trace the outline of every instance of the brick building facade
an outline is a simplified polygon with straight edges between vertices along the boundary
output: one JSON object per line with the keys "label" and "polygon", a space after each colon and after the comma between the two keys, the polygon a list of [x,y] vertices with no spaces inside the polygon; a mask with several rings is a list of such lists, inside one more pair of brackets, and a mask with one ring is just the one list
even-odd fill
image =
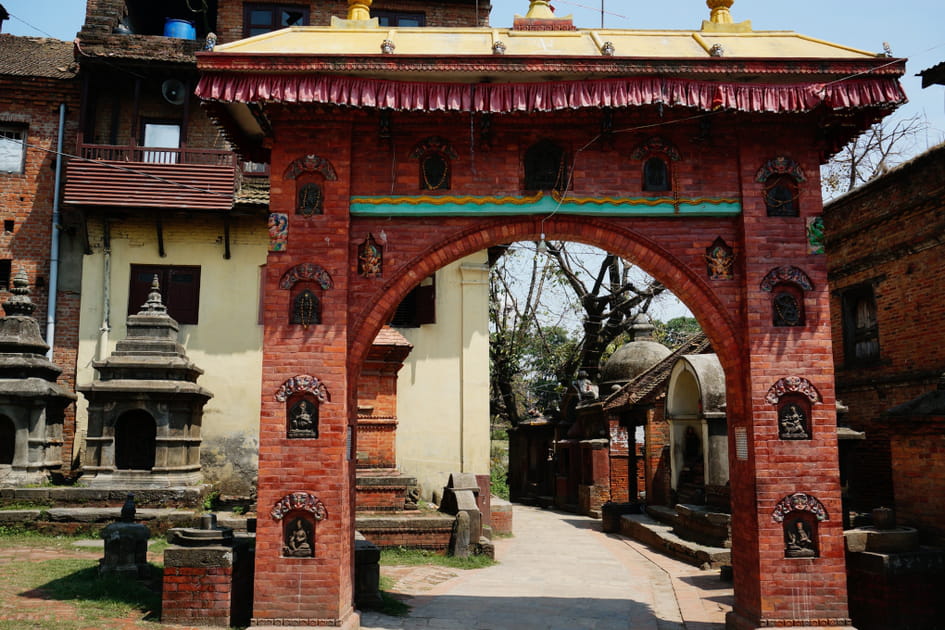
{"label": "brick building facade", "polygon": [[[945,344],[941,343],[945,303],[941,298],[941,279],[945,269],[942,253],[943,213],[945,209],[945,146],[939,146],[824,206],[824,220],[831,299],[831,325],[838,397],[850,408],[847,418],[850,427],[866,433],[866,440],[856,446],[852,457],[849,484],[852,508],[863,510],[894,504],[890,436],[895,427],[882,418],[885,411],[935,389],[941,374],[945,371]],[[927,500],[935,504],[941,493],[929,492]]]}
{"label": "brick building facade", "polygon": [[[36,306],[34,314],[45,336],[51,330],[47,321],[51,275],[51,248],[55,194],[58,137],[61,129],[63,141],[62,151],[67,155],[74,153],[79,107],[79,85],[71,42],[1,34],[0,39],[0,188],[0,211],[3,224],[0,234],[0,303],[8,300],[11,276],[22,269],[27,273],[32,289],[31,299]],[[79,285],[77,276],[67,263],[57,267],[58,276],[52,361],[63,369],[59,381],[73,387],[78,335]],[[75,419],[74,406],[69,405],[64,421],[64,463],[68,467]],[[59,222],[67,228],[59,231],[61,252],[74,247],[77,239],[74,222],[67,215]]]}

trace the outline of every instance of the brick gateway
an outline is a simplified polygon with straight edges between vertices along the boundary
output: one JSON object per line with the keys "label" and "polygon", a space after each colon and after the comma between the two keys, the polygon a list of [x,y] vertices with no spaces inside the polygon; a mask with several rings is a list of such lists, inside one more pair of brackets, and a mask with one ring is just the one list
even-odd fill
{"label": "brick gateway", "polygon": [[[541,238],[579,241],[622,255],[662,282],[692,310],[711,340],[726,374],[736,604],[728,628],[849,626],[837,457],[835,400],[825,260],[816,247],[817,220],[821,211],[819,165],[829,152],[902,99],[896,82],[903,65],[852,54],[828,61],[705,58],[646,63],[614,61],[612,48],[601,57],[506,58],[494,48],[469,57],[427,58],[393,55],[387,29],[380,29],[376,55],[341,58],[317,50],[298,54],[298,36],[317,46],[318,29],[290,29],[264,41],[235,44],[199,59],[204,75],[198,93],[245,155],[271,163],[271,249],[263,277],[265,338],[261,413],[254,625],[358,626],[352,606],[356,395],[358,373],[376,334],[411,288],[445,264],[493,245]],[[616,107],[609,79],[578,79],[583,75],[651,78],[657,91],[690,85],[665,102],[638,83]],[[782,73],[761,88],[726,79],[721,67],[759,77]],[[585,85],[579,102],[557,89],[565,79]],[[788,422],[803,422],[805,439],[786,439]],[[536,84],[509,83],[509,72],[532,73]],[[346,31],[322,29],[335,46],[345,47]],[[827,80],[865,72],[879,74],[831,85]],[[376,72],[404,73],[404,82],[376,79]],[[498,82],[476,83],[484,72]],[[553,104],[539,104],[543,88]]]}

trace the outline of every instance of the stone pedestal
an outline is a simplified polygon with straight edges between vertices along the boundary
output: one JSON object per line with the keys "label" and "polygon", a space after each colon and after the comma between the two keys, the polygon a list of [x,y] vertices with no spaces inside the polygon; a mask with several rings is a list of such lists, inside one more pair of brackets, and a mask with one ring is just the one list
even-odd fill
{"label": "stone pedestal", "polygon": [[113,574],[144,579],[149,577],[150,569],[147,560],[147,551],[150,534],[148,527],[142,524],[126,522],[111,523],[102,530],[101,535],[104,541],[104,557],[100,562],[99,572],[103,575],[108,574]]}
{"label": "stone pedestal", "polygon": [[355,603],[358,608],[373,608],[380,607],[383,603],[380,592],[379,585],[380,573],[379,569],[380,551],[376,545],[367,540],[359,532],[355,532]]}

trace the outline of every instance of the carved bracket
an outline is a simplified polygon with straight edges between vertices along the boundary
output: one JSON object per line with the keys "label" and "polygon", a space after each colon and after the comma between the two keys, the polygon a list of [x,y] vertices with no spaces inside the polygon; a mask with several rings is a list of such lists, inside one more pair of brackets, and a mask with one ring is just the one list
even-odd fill
{"label": "carved bracket", "polygon": [[294,394],[305,393],[312,395],[320,402],[330,402],[330,394],[324,384],[315,377],[310,375],[298,375],[285,381],[274,394],[274,398],[279,402],[284,402]]}
{"label": "carved bracket", "polygon": [[808,275],[802,270],[793,266],[785,265],[773,269],[767,273],[760,285],[761,289],[770,293],[779,282],[789,282],[795,284],[801,288],[808,291],[813,290],[813,285]]}
{"label": "carved bracket", "polygon": [[777,156],[764,164],[759,170],[756,175],[756,181],[760,183],[764,182],[770,177],[774,175],[788,175],[794,178],[796,182],[804,182],[806,179],[800,166],[797,162],[785,156]]}
{"label": "carved bracket", "polygon": [[783,395],[793,392],[799,393],[805,396],[813,403],[818,403],[822,401],[821,395],[814,385],[805,378],[796,376],[790,376],[779,379],[768,391],[765,398],[766,402],[773,405],[777,405]]}
{"label": "carved bracket", "polygon": [[779,501],[772,512],[772,520],[781,524],[789,513],[798,511],[805,512],[809,512],[815,516],[818,521],[825,521],[829,519],[826,509],[820,501],[812,495],[804,493],[794,493],[783,498]]}
{"label": "carved bracket", "polygon": [[299,281],[316,281],[323,290],[331,289],[333,286],[333,282],[328,272],[319,265],[312,263],[302,263],[289,269],[282,277],[279,283],[280,289],[289,290]]}
{"label": "carved bracket", "polygon": [[318,497],[307,492],[302,491],[298,491],[286,495],[278,501],[276,503],[270,512],[270,516],[275,520],[280,521],[289,513],[296,510],[300,510],[311,513],[316,521],[324,520],[328,518],[328,514],[327,509]]}
{"label": "carved bracket", "polygon": [[316,155],[312,154],[295,160],[287,167],[284,173],[284,179],[289,180],[295,180],[302,172],[312,172],[321,174],[326,181],[337,181],[337,175],[331,163],[326,159]]}

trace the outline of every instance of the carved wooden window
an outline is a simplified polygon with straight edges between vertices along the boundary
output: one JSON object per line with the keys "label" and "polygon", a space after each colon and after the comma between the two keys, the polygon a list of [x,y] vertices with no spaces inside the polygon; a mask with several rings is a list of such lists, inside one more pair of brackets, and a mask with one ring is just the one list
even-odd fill
{"label": "carved wooden window", "polygon": [[302,26],[309,24],[309,8],[303,5],[289,4],[254,4],[244,4],[243,38],[269,32],[291,26]]}
{"label": "carved wooden window", "polygon": [[779,283],[774,286],[772,293],[772,318],[774,326],[787,327],[803,326],[805,322],[804,293],[800,287],[791,283]]}
{"label": "carved wooden window", "polygon": [[148,298],[154,275],[158,276],[163,301],[169,315],[180,324],[198,324],[200,277],[201,267],[194,266],[131,265],[129,299],[127,312],[129,315],[137,313]]}
{"label": "carved wooden window", "polygon": [[524,159],[524,189],[530,191],[553,191],[564,192],[568,187],[568,175],[569,167],[565,151],[554,143],[548,140],[543,140],[533,145],[526,151]]}
{"label": "carved wooden window", "polygon": [[436,323],[436,301],[435,276],[430,276],[422,282],[409,293],[405,297],[398,306],[390,322],[391,326],[401,328],[418,327],[422,325]]}
{"label": "carved wooden window", "polygon": [[842,296],[842,320],[845,362],[849,364],[868,363],[878,361],[880,357],[880,351],[877,312],[877,308],[874,291],[872,284],[865,284],[846,291]]}
{"label": "carved wooden window", "polygon": [[660,157],[649,157],[644,163],[643,170],[643,191],[671,191],[669,167],[666,161]]}
{"label": "carved wooden window", "polygon": [[799,217],[798,186],[794,178],[788,175],[775,175],[770,177],[765,181],[764,194],[767,216],[794,217]]}

